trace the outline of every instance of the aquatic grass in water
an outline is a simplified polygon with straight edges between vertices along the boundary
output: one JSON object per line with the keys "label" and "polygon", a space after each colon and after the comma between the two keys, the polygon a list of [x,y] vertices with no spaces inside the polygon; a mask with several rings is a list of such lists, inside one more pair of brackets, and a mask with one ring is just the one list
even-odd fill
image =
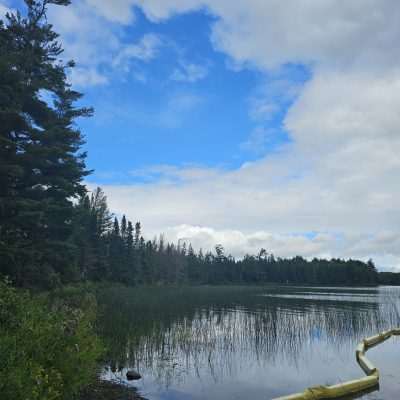
{"label": "aquatic grass in water", "polygon": [[[300,390],[309,385],[334,383],[361,376],[353,355],[356,343],[364,337],[400,324],[399,311],[399,288],[356,288],[252,287],[167,287],[133,288],[117,287],[99,290],[98,297],[102,313],[98,326],[109,350],[104,377],[123,379],[127,368],[138,368],[145,378],[138,385],[146,397],[161,399],[196,398],[219,399],[228,398],[234,388],[236,394],[252,392],[252,398],[267,398]],[[393,343],[390,351],[399,349]]]}

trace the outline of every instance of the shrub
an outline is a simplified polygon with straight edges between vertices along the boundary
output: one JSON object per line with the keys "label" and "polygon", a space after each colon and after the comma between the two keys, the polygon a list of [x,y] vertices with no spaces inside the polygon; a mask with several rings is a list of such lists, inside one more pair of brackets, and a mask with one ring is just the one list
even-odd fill
{"label": "shrub", "polygon": [[35,296],[11,287],[6,283],[0,282],[0,391],[2,400],[52,400],[61,399],[70,400],[95,376],[97,361],[102,351],[102,347],[97,337],[93,332],[92,325],[96,314],[95,309],[96,304],[94,296],[76,291],[69,296]]}

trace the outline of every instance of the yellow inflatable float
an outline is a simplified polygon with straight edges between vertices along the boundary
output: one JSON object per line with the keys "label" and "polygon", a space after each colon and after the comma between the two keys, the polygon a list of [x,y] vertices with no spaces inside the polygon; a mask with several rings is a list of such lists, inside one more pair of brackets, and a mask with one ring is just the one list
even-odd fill
{"label": "yellow inflatable float", "polygon": [[393,329],[365,339],[356,347],[356,360],[367,376],[362,378],[334,385],[330,386],[319,386],[308,388],[303,392],[277,398],[273,400],[313,400],[334,399],[363,392],[375,387],[379,385],[379,371],[366,356],[365,354],[368,349],[377,345],[383,342],[394,335],[400,335],[400,329]]}

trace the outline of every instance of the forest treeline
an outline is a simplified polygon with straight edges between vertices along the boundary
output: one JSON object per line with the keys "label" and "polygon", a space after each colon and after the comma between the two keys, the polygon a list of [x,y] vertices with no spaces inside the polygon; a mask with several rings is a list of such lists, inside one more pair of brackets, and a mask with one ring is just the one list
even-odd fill
{"label": "forest treeline", "polygon": [[[162,236],[156,240],[145,240],[139,221],[134,224],[123,217],[119,220],[109,212],[104,194],[100,188],[90,194],[84,184],[84,178],[90,173],[85,164],[86,155],[82,150],[83,136],[76,124],[77,118],[90,116],[93,109],[80,106],[82,94],[73,90],[67,76],[75,62],[62,60],[62,47],[57,41],[57,35],[45,16],[48,4],[69,5],[69,0],[25,0],[28,12],[24,16],[17,12],[8,15],[5,22],[0,23],[0,274],[9,277],[17,286],[50,288],[73,282],[98,281],[122,282],[128,284],[215,284],[232,283],[257,284],[270,282],[296,284],[347,284],[351,285],[376,284],[380,281],[373,261],[305,259],[298,257],[288,259],[276,258],[263,249],[256,255],[248,255],[238,261],[225,253],[221,245],[217,245],[213,252],[194,251],[189,243],[175,244],[165,242]],[[385,274],[385,284],[392,278]]]}
{"label": "forest treeline", "polygon": [[282,283],[299,284],[333,284],[372,285],[378,283],[378,275],[372,260],[366,263],[357,260],[323,259],[314,259],[309,261],[301,257],[287,259],[277,258],[263,249],[256,255],[249,255],[237,260],[230,255],[226,255],[222,245],[216,245],[214,251],[195,251],[188,240],[177,244],[166,242],[163,235],[152,240],[144,240],[140,222],[133,223],[124,216],[120,219],[112,215],[108,209],[106,197],[101,189],[97,188],[91,195],[85,194],[74,208],[73,245],[77,250],[76,279],[107,280],[135,285],[140,284],[152,285],[157,284],[242,284]]}

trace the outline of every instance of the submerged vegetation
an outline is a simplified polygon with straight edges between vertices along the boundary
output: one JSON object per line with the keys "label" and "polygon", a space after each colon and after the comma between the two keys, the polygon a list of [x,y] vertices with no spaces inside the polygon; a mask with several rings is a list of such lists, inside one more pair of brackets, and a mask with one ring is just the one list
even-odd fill
{"label": "submerged vegetation", "polygon": [[[359,377],[359,370],[353,358],[354,347],[358,341],[377,332],[396,326],[400,323],[399,306],[399,293],[397,288],[312,288],[283,286],[246,286],[144,287],[132,288],[120,286],[98,288],[99,307],[102,311],[99,321],[99,330],[107,348],[104,377],[123,380],[127,369],[136,368],[148,379],[153,378],[156,386],[166,390],[182,381],[197,377],[209,383],[241,379],[244,369],[257,367],[268,375],[267,367],[271,364],[276,367],[281,363],[297,370],[305,355],[310,358],[319,347],[332,349],[333,353],[341,353],[338,363],[344,363],[343,356],[350,361],[349,368],[353,367],[354,377]],[[333,382],[337,379],[348,379],[349,375],[332,376]],[[337,374],[339,370],[332,367],[331,372]]]}

